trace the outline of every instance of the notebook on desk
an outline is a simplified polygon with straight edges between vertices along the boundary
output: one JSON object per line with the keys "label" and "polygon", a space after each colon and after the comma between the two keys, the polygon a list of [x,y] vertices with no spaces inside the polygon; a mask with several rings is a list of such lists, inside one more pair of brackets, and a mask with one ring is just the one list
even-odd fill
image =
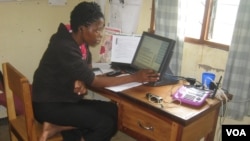
{"label": "notebook on desk", "polygon": [[171,39],[154,34],[146,32],[143,32],[138,45],[137,47],[131,63],[117,62],[112,62],[110,66],[114,69],[120,69],[124,71],[129,73],[133,73],[141,69],[151,69],[159,73],[160,73],[160,80],[156,82],[152,83],[150,83],[147,85],[156,86],[165,85],[170,84],[177,83],[178,79],[171,74],[173,74],[169,68],[169,64],[172,56],[174,47],[175,45],[175,41]]}

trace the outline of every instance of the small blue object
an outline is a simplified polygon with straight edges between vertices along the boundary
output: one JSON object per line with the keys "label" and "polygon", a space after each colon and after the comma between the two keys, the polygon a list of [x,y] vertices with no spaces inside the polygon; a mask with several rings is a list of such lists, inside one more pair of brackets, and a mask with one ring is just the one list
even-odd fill
{"label": "small blue object", "polygon": [[202,84],[205,88],[209,88],[211,81],[212,83],[215,79],[215,74],[213,73],[206,72],[202,73]]}

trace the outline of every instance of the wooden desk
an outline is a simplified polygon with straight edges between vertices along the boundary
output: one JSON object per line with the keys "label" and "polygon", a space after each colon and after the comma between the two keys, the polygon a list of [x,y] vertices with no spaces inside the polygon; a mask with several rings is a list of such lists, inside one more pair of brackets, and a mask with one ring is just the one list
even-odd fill
{"label": "wooden desk", "polygon": [[[218,115],[220,107],[220,102],[217,100],[208,99],[206,104],[199,108],[193,108],[176,103],[171,102],[172,100],[171,96],[182,84],[177,84],[175,85],[171,85],[156,87],[152,87],[143,85],[133,88],[117,93],[106,89],[102,89],[90,88],[91,90],[100,94],[114,101],[118,104],[119,110],[119,130],[133,137],[139,141],[198,141],[204,137],[206,141],[213,141],[215,133],[217,122]],[[145,97],[146,92],[150,92],[164,98],[163,109],[162,106],[154,103],[149,102]]]}

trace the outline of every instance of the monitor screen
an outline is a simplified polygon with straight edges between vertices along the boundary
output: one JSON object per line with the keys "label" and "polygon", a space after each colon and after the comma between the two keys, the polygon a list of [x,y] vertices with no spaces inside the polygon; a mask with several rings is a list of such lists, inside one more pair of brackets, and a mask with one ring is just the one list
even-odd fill
{"label": "monitor screen", "polygon": [[175,40],[174,40],[164,37],[152,33],[144,32],[143,33],[134,56],[131,65],[132,67],[138,69],[152,69],[160,73],[164,73],[164,70],[165,72],[167,68],[171,59],[173,51],[175,44]]}

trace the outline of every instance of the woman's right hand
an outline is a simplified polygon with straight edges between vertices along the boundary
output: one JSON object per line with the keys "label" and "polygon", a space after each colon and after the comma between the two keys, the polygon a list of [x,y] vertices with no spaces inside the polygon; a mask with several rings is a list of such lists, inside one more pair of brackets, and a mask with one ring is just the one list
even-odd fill
{"label": "woman's right hand", "polygon": [[161,75],[153,70],[147,69],[143,69],[141,70],[140,70],[134,74],[132,74],[136,77],[135,78],[136,81],[144,83],[145,82],[155,82],[159,80],[159,76]]}

